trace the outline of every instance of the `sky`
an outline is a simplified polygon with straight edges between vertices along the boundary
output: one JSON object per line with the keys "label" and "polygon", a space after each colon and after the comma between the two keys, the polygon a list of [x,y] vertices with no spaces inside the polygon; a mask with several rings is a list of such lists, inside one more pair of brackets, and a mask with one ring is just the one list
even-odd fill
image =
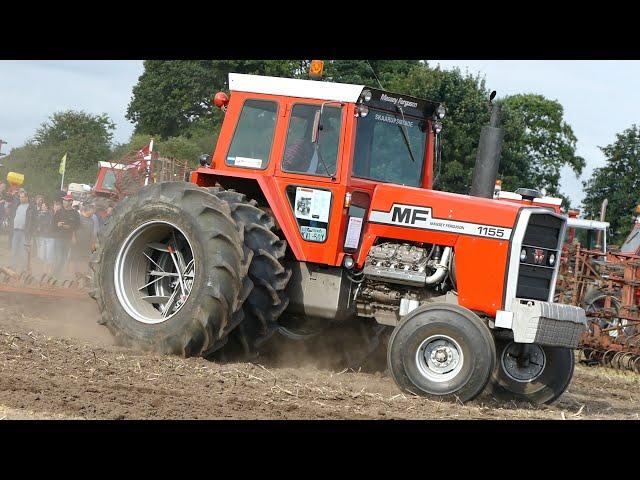
{"label": "sky", "polygon": [[[446,69],[458,67],[473,74],[479,73],[485,77],[487,88],[498,91],[498,97],[519,93],[536,93],[560,102],[564,108],[564,118],[571,126],[577,138],[577,154],[585,158],[587,166],[579,180],[567,167],[563,172],[560,188],[571,197],[574,206],[578,206],[583,197],[581,181],[589,177],[593,169],[604,164],[604,158],[598,147],[613,143],[616,134],[636,123],[640,123],[640,90],[637,86],[640,75],[640,61],[591,61],[429,60],[431,66],[439,64]],[[8,143],[1,148],[5,154],[12,148],[21,146],[53,112],[69,109],[83,110],[95,114],[106,113],[116,125],[114,141],[119,143],[128,141],[134,126],[124,118],[132,90],[143,70],[142,61],[86,61],[0,61],[0,138]]]}

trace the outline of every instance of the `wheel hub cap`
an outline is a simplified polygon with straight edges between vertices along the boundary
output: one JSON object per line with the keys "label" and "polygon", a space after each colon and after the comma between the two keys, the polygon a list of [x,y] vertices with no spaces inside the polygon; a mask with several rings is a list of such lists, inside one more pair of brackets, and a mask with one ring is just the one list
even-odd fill
{"label": "wheel hub cap", "polygon": [[173,224],[162,221],[151,221],[138,226],[123,243],[117,255],[114,272],[114,284],[117,297],[126,312],[137,321],[148,324],[157,324],[166,321],[178,312],[190,297],[195,277],[195,265],[191,245],[185,234]]}
{"label": "wheel hub cap", "polygon": [[546,362],[546,357],[543,349],[539,346],[534,344],[529,346],[529,362],[518,362],[519,349],[522,348],[512,341],[504,350],[501,359],[502,366],[507,376],[517,382],[526,383],[532,382],[540,376],[544,370]]}
{"label": "wheel hub cap", "polygon": [[462,368],[464,359],[462,350],[459,344],[452,338],[445,335],[435,335],[428,338],[421,343],[416,353],[416,363],[419,370],[428,380],[435,382],[443,382],[451,380],[459,373]]}

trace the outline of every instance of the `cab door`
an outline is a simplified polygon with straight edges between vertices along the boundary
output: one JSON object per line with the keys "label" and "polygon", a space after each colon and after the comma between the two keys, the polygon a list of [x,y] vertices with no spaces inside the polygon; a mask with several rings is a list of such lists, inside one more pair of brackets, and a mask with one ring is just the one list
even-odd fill
{"label": "cab door", "polygon": [[284,119],[287,125],[286,137],[275,172],[277,189],[281,205],[286,205],[287,220],[296,237],[287,240],[296,243],[304,261],[333,265],[338,265],[340,234],[342,222],[345,191],[342,168],[345,147],[346,105],[340,103],[306,99],[291,99]]}

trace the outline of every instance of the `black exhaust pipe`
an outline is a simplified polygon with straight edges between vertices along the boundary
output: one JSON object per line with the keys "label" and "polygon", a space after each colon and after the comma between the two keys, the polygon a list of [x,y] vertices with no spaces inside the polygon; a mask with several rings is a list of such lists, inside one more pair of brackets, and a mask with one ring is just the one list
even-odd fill
{"label": "black exhaust pipe", "polygon": [[[500,104],[490,104],[491,112],[490,124],[482,127],[477,153],[470,194],[472,196],[487,198],[493,198],[499,164],[504,131],[500,126],[501,108]],[[495,93],[491,95],[491,100]]]}

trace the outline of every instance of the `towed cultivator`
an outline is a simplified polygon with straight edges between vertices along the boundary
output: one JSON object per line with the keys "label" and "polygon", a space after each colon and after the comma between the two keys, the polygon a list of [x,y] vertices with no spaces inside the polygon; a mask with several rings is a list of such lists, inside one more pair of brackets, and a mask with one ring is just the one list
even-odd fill
{"label": "towed cultivator", "polygon": [[0,267],[0,293],[5,293],[31,295],[35,295],[43,297],[60,298],[69,298],[86,299],[90,280],[89,276],[77,274],[75,280],[59,280],[47,274],[38,275],[33,275],[26,271],[20,272],[16,272],[6,267]]}
{"label": "towed cultivator", "polygon": [[557,287],[559,302],[582,306],[586,310],[588,321],[588,330],[581,336],[581,347],[586,363],[593,364],[598,363],[618,369],[625,369],[640,373],[640,313],[639,309],[640,289],[640,257],[634,248],[629,248],[629,241],[638,229],[634,230],[621,250],[606,253],[596,250],[581,249],[579,244],[566,246],[563,255]]}

